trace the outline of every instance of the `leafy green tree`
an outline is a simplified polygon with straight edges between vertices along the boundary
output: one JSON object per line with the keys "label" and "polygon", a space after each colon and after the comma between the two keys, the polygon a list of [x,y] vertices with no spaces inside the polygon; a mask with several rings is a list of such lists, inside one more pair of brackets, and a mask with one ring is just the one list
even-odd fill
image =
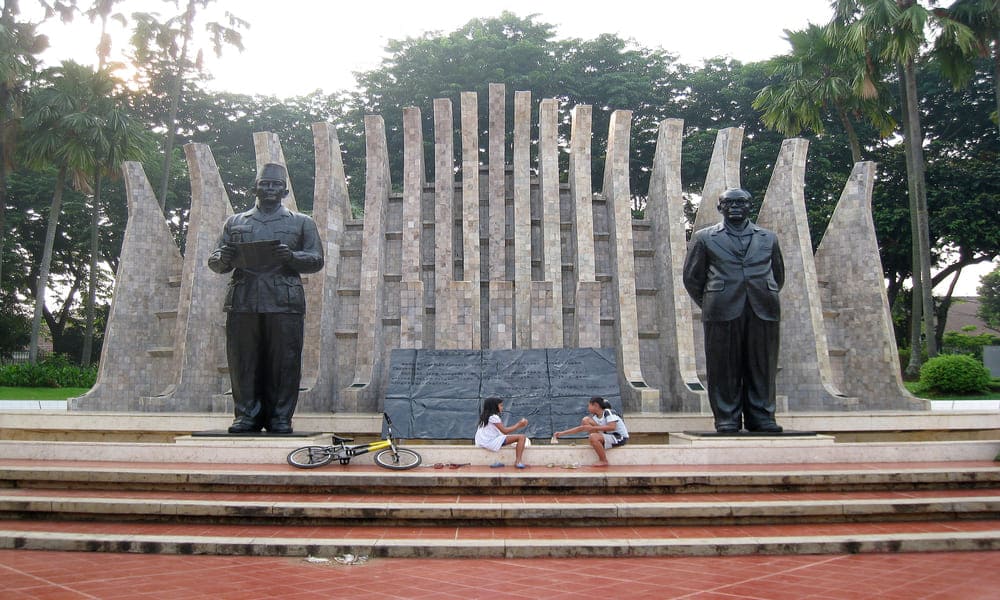
{"label": "leafy green tree", "polygon": [[847,62],[862,60],[862,55],[844,53],[834,31],[811,23],[805,30],[785,32],[792,49],[789,54],[771,59],[779,81],[763,88],[754,102],[754,107],[763,110],[763,122],[769,127],[789,136],[795,136],[804,131],[825,132],[826,113],[831,112],[843,127],[850,144],[852,165],[864,159],[855,121],[860,118],[870,122],[884,137],[894,131],[895,123],[888,111],[885,90],[880,94],[876,87],[884,84],[859,75],[865,73],[861,66]]}
{"label": "leafy green tree", "polygon": [[[977,54],[983,58],[987,58],[991,68],[994,84],[995,111],[992,118],[995,124],[1000,128],[1000,0],[956,0],[943,12],[950,18],[968,27],[975,37]],[[958,88],[967,85],[978,70],[961,47],[947,42],[951,41],[946,37],[945,43],[937,48],[937,54],[942,64],[942,70]]]}
{"label": "leafy green tree", "polygon": [[[42,318],[56,352],[65,353],[79,359],[81,347],[83,315],[80,310],[82,295],[86,289],[88,280],[90,203],[87,194],[67,186],[64,192],[59,224],[52,249],[48,290]],[[11,173],[9,179],[9,199],[12,209],[8,219],[11,262],[6,284],[7,292],[17,301],[19,314],[27,315],[30,335],[33,299],[41,265],[47,229],[47,207],[50,202],[57,175],[56,168],[37,170],[22,168]],[[99,326],[107,311],[112,281],[102,278],[97,294],[102,304],[98,309],[95,321]],[[110,239],[107,231],[102,229],[102,241]],[[95,351],[99,344],[99,336],[95,336]]]}
{"label": "leafy green tree", "polygon": [[1000,331],[1000,267],[982,277],[980,285],[977,290],[980,300],[979,315],[988,325],[991,329]]}
{"label": "leafy green tree", "polygon": [[7,174],[13,162],[17,125],[27,83],[34,75],[38,62],[38,55],[48,47],[48,37],[37,33],[35,24],[18,20],[20,15],[19,4],[16,0],[5,0],[0,15],[0,294],[2,292],[5,240],[7,229],[6,217],[7,199]]}
{"label": "leafy green tree", "polygon": [[21,313],[18,306],[12,303],[5,303],[0,306],[0,358],[9,358],[13,352],[21,350],[30,341],[30,318]]}
{"label": "leafy green tree", "polygon": [[[930,240],[928,221],[926,182],[920,114],[918,108],[916,65],[921,49],[926,45],[926,25],[934,17],[930,11],[913,0],[833,0],[834,16],[830,26],[831,33],[843,42],[844,51],[864,56],[864,76],[874,81],[884,78],[887,69],[898,68],[901,83],[903,136],[907,162],[907,177],[911,211],[914,267],[912,274],[914,289],[920,292],[913,294],[911,344],[913,348],[919,347],[921,338],[918,314],[923,316],[928,355],[933,358],[937,354],[932,295]],[[938,43],[959,48],[965,53],[971,53],[974,39],[969,29],[954,21],[942,18],[934,20],[940,29]],[[913,352],[906,372],[914,376],[920,365],[920,352]]]}
{"label": "leafy green tree", "polygon": [[99,161],[98,154],[102,145],[100,121],[102,107],[106,107],[113,90],[113,80],[103,73],[95,73],[88,68],[71,61],[64,61],[61,66],[49,69],[42,75],[46,84],[33,91],[24,119],[25,138],[22,149],[26,164],[34,168],[55,168],[57,175],[48,216],[48,223],[35,291],[35,307],[29,351],[29,360],[33,363],[37,359],[38,342],[55,239],[62,207],[63,193],[69,176],[77,189],[89,190],[88,177]]}
{"label": "leafy green tree", "polygon": [[[202,77],[202,49],[195,50],[195,22],[201,9],[208,7],[214,0],[186,0],[183,12],[160,22],[153,13],[135,13],[133,17],[136,23],[132,39],[137,62],[155,64],[166,78],[168,87],[166,96],[168,103],[165,125],[166,130],[159,197],[160,208],[165,210],[167,194],[169,188],[175,138],[177,134],[177,115],[184,90],[185,80],[191,77]],[[248,23],[226,11],[228,25],[213,21],[205,24],[215,54],[220,57],[224,45],[230,45],[242,51],[242,36],[238,29],[248,27]],[[176,6],[176,0],[169,0]]]}
{"label": "leafy green tree", "polygon": [[[358,74],[359,91],[352,98],[341,141],[347,151],[345,167],[352,179],[363,181],[363,147],[362,116],[366,113],[382,114],[387,124],[387,139],[390,149],[402,149],[402,115],[404,107],[417,106],[427,111],[435,98],[450,98],[457,107],[461,91],[479,91],[480,131],[488,131],[487,85],[499,82],[506,84],[508,106],[516,90],[531,90],[534,105],[546,97],[560,100],[560,135],[565,141],[569,137],[571,123],[567,112],[577,104],[593,105],[593,148],[605,149],[609,117],[615,109],[633,110],[632,161],[651,165],[655,146],[656,122],[679,112],[678,98],[682,92],[681,74],[673,56],[661,50],[645,48],[610,34],[591,40],[556,40],[555,26],[506,12],[495,18],[475,19],[449,34],[431,33],[418,38],[390,41],[381,67]],[[649,170],[633,169],[632,194],[644,197],[648,186]],[[424,138],[428,154],[433,146],[433,118],[424,116]],[[603,156],[594,155],[594,182],[603,177]],[[402,156],[397,150],[390,158],[393,173],[402,173]],[[513,130],[513,110],[506,111],[508,136]],[[564,154],[561,170],[568,165]]]}

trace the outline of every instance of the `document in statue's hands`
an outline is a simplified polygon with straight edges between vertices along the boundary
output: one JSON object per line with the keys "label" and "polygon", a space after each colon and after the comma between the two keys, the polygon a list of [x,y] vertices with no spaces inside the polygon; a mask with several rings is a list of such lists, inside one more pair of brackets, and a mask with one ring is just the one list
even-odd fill
{"label": "document in statue's hands", "polygon": [[280,245],[280,241],[275,239],[251,242],[236,243],[232,243],[237,252],[233,262],[234,266],[240,268],[254,268],[268,266],[279,263],[280,261],[275,253],[276,248]]}

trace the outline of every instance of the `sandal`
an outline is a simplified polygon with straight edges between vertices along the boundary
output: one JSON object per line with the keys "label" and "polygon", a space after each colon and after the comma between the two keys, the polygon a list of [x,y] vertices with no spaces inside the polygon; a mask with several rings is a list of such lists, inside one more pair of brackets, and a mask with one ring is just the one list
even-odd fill
{"label": "sandal", "polygon": [[526,464],[522,463],[518,463],[515,465],[517,469],[524,469],[528,466]]}
{"label": "sandal", "polygon": [[490,465],[489,464],[490,468],[501,468],[505,466],[503,463],[498,461]]}

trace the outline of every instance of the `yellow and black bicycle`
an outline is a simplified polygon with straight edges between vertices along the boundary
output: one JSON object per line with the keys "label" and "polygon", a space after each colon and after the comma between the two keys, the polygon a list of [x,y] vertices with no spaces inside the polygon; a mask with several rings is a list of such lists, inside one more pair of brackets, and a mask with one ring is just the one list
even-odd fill
{"label": "yellow and black bicycle", "polygon": [[287,463],[298,468],[317,468],[337,460],[343,465],[347,465],[353,457],[375,451],[374,458],[375,463],[384,468],[395,470],[405,470],[414,468],[421,464],[421,456],[413,450],[399,447],[399,441],[395,436],[391,420],[387,414],[383,413],[387,431],[386,438],[364,444],[349,446],[353,438],[346,438],[333,434],[331,445],[324,446],[314,445],[301,447],[288,454]]}

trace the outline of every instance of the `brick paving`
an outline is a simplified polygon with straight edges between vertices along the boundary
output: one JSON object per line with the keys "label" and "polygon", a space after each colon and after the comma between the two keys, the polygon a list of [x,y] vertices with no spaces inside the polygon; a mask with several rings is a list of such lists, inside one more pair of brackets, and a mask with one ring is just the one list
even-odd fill
{"label": "brick paving", "polygon": [[723,600],[744,599],[801,599],[820,600],[878,598],[882,600],[993,600],[1000,596],[1000,552],[721,557],[717,558],[663,558],[482,560],[464,559],[374,559],[362,565],[346,566],[334,563],[314,564],[300,558],[286,558],[45,552],[0,550],[0,596],[5,600],[38,599],[257,599],[280,598],[285,600],[346,599],[379,599],[577,598],[583,592],[618,598]]}
{"label": "brick paving", "polygon": [[[1000,552],[919,553],[643,558],[432,559],[374,558],[363,565],[315,564],[298,557],[207,556],[13,550],[0,550],[0,600],[31,598],[163,599],[366,598],[569,598],[588,593],[625,599],[838,599],[845,598],[990,600],[1000,598]],[[11,531],[116,532],[148,535],[203,536],[238,535],[256,538],[384,538],[468,541],[472,539],[553,540],[730,537],[804,536],[876,534],[886,531],[943,534],[998,530],[998,521],[963,520],[874,523],[818,523],[757,525],[625,526],[590,524],[544,527],[386,527],[378,525],[337,526],[129,522],[42,521],[4,520],[0,528]],[[876,499],[979,496],[996,490],[972,489],[832,492],[617,494],[613,500],[637,503],[718,501]],[[153,499],[169,497],[225,503],[235,500],[314,502],[360,501],[371,496],[327,490],[317,493],[164,492],[135,490],[127,492],[128,497]],[[703,473],[831,470],[839,467],[853,471],[939,467],[943,468],[984,467],[983,463],[885,463],[830,465],[681,466],[642,468],[647,474],[695,471]],[[469,503],[606,502],[610,496],[579,494],[552,495],[488,494],[480,490],[472,494],[393,494],[395,501]],[[155,468],[168,470],[287,472],[287,465],[215,465],[159,464]],[[123,491],[30,489],[7,488],[4,496],[114,497]],[[352,465],[331,470],[382,472],[371,466]],[[114,468],[111,463],[72,462],[73,467]],[[606,470],[620,475],[636,469],[622,466]],[[459,469],[463,472],[492,472],[483,466]],[[140,466],[122,463],[123,470]]]}

